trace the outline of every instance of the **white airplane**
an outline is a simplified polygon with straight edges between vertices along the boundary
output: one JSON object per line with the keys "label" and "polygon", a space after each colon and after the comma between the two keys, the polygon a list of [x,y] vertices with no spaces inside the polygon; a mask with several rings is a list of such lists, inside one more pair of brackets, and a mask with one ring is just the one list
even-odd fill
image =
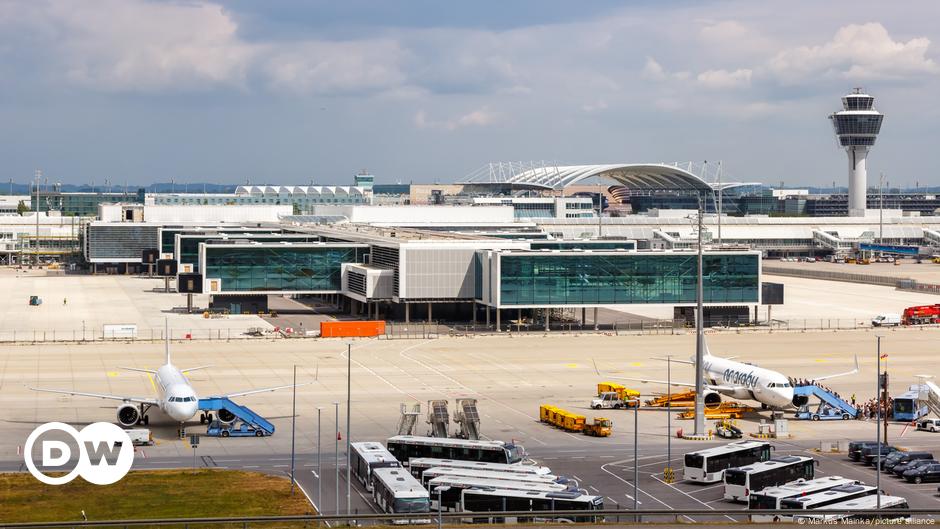
{"label": "white airplane", "polygon": [[[185,369],[180,369],[173,365],[171,361],[168,340],[166,346],[166,363],[155,370],[126,367],[120,369],[147,373],[153,376],[152,380],[157,393],[156,398],[117,395],[30,387],[34,391],[117,400],[124,402],[117,410],[117,420],[122,426],[129,427],[138,424],[149,424],[148,413],[151,407],[156,406],[168,416],[183,425],[194,418],[199,409],[199,397],[184,373],[212,367],[208,365]],[[209,398],[229,398],[295,387],[293,384],[217,395]],[[218,419],[225,424],[235,421],[235,415],[223,409],[218,411]],[[212,413],[201,413],[200,423],[212,421]]]}
{"label": "white airplane", "polygon": [[[745,399],[757,401],[765,408],[779,409],[806,404],[801,399],[795,400],[794,391],[791,379],[779,372],[749,364],[734,361],[730,358],[712,356],[706,344],[703,362],[703,370],[705,394],[704,399],[706,405],[717,405],[723,395],[736,399]],[[856,355],[854,370],[810,379],[817,381],[855,374],[859,371],[858,359]],[[646,383],[656,383],[666,385],[669,381],[622,377],[607,377]],[[695,383],[671,381],[672,385],[695,388]],[[694,361],[678,360],[674,359],[670,361],[694,366]]]}

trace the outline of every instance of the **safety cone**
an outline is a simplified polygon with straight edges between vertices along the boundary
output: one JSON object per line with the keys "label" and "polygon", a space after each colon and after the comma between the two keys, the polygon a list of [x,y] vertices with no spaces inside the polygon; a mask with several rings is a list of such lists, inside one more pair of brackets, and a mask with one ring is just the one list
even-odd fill
{"label": "safety cone", "polygon": [[338,431],[337,434],[337,440],[342,440],[342,437],[341,432]]}

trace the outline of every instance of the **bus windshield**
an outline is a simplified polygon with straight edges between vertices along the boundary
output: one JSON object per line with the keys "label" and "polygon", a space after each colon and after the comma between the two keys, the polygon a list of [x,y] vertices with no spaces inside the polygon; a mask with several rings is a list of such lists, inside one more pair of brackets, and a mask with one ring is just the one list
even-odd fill
{"label": "bus windshield", "polygon": [[758,495],[751,495],[749,501],[749,509],[777,509],[777,498],[772,496]]}
{"label": "bus windshield", "polygon": [[894,399],[894,408],[895,412],[910,413],[913,409],[913,403],[912,399]]}
{"label": "bus windshield", "polygon": [[702,455],[692,454],[685,454],[685,466],[689,468],[702,468],[703,466],[704,457]]}
{"label": "bus windshield", "polygon": [[397,513],[412,513],[429,512],[429,499],[425,498],[399,498],[394,500],[393,510]]}

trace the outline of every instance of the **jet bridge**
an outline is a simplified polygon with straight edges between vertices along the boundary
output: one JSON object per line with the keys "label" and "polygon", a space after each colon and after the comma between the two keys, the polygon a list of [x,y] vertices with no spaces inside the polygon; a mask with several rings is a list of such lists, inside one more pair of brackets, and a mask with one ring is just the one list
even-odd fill
{"label": "jet bridge", "polygon": [[428,412],[427,421],[430,426],[429,437],[448,438],[449,434],[448,429],[449,425],[448,400],[432,400],[428,402]]}
{"label": "jet bridge", "polygon": [[456,437],[472,440],[476,440],[480,439],[480,433],[479,429],[480,423],[480,419],[477,407],[477,400],[470,398],[456,399],[457,409],[455,413],[454,422],[460,426]]}

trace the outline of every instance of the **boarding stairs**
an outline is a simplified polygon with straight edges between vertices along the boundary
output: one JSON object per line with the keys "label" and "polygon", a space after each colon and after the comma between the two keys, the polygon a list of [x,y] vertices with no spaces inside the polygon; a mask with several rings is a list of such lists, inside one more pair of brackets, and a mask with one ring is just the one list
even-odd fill
{"label": "boarding stairs", "polygon": [[226,412],[230,413],[235,417],[236,421],[240,421],[254,428],[262,431],[267,435],[273,435],[275,428],[273,424],[247,407],[238,404],[225,397],[211,397],[207,398],[199,399],[199,410],[206,412],[216,412],[216,416],[221,420],[222,416]]}
{"label": "boarding stairs", "polygon": [[927,405],[929,411],[940,418],[940,386],[924,377],[926,380],[923,380],[919,394],[919,399]]}
{"label": "boarding stairs", "polygon": [[805,397],[805,405],[808,401],[809,397],[814,396],[824,403],[840,411],[840,413],[847,413],[852,418],[856,418],[858,414],[858,409],[850,403],[838,397],[833,393],[822,388],[816,385],[803,385],[794,387],[794,395],[800,397]]}
{"label": "boarding stairs", "polygon": [[460,426],[456,437],[472,440],[476,440],[480,439],[480,419],[477,407],[477,400],[470,398],[456,399],[457,410],[455,411],[454,422]]}
{"label": "boarding stairs", "polygon": [[405,403],[400,403],[400,411],[401,415],[398,427],[398,435],[413,435],[418,416],[420,415],[421,409],[420,403],[415,403],[410,411]]}
{"label": "boarding stairs", "polygon": [[448,404],[447,400],[432,400],[428,402],[428,412],[427,421],[430,426],[430,430],[429,435],[433,437],[444,438],[448,438],[449,419]]}

